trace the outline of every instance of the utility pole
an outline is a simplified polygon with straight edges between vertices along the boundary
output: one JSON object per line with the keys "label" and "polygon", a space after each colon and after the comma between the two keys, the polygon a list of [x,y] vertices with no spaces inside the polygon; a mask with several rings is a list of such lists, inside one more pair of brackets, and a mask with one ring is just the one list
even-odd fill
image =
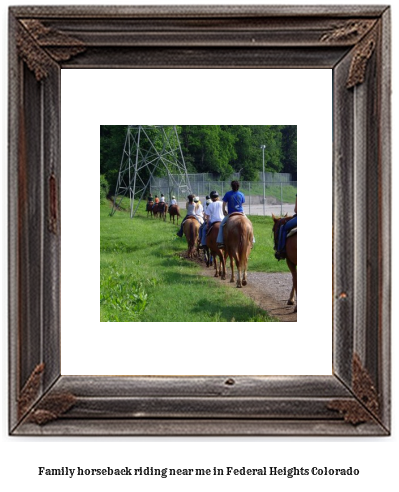
{"label": "utility pole", "polygon": [[261,145],[260,148],[262,149],[263,157],[263,214],[265,217],[265,161],[264,156],[266,145]]}

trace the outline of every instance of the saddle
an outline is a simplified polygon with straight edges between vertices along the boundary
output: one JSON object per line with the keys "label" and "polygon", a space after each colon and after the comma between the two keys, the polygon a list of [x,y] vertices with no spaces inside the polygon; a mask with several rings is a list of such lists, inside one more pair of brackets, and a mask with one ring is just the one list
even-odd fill
{"label": "saddle", "polygon": [[292,236],[296,234],[297,232],[297,227],[296,227],[292,229],[291,229],[287,235],[287,239]]}
{"label": "saddle", "polygon": [[207,231],[206,236],[208,236],[213,228],[214,225],[218,223],[221,223],[221,221],[216,221],[212,223]]}
{"label": "saddle", "polygon": [[236,215],[244,215],[244,213],[242,212],[234,212],[230,214],[229,213],[229,218]]}

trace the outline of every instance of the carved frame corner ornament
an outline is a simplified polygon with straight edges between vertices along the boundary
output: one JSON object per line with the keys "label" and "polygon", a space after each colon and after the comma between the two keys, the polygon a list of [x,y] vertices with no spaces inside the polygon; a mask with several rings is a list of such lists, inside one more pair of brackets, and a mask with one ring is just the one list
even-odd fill
{"label": "carved frame corner ornament", "polygon": [[368,61],[369,61],[373,54],[377,44],[377,29],[373,29],[359,44],[356,48],[353,56],[349,74],[346,86],[350,88],[363,83],[365,79],[365,75]]}
{"label": "carved frame corner ornament", "polygon": [[75,56],[85,51],[85,46],[80,40],[51,28],[47,28],[38,19],[25,19],[20,21],[17,37],[17,45],[20,58],[25,62],[30,70],[34,72],[36,79],[39,81],[48,76],[49,68],[52,62],[59,62],[66,61]]}
{"label": "carved frame corner ornament", "polygon": [[[9,399],[10,435],[324,435],[364,436],[389,435],[391,422],[390,395],[391,182],[390,69],[390,8],[385,6],[239,6],[59,6],[10,7],[9,12],[9,346],[10,374]],[[117,70],[125,68],[164,68],[331,69],[333,76],[333,292],[338,293],[332,300],[333,368],[330,376],[269,377],[228,374],[221,376],[160,377],[124,376],[65,376],[60,373],[60,284],[61,226],[60,185],[61,181],[60,78],[61,69],[107,68]],[[326,315],[327,330],[332,320]]]}

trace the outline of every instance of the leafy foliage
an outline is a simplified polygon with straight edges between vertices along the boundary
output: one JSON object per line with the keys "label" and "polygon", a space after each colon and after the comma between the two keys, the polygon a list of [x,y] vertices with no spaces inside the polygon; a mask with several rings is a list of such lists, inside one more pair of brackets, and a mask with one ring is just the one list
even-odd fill
{"label": "leafy foliage", "polygon": [[[217,173],[222,180],[229,176],[234,172],[241,172],[242,180],[253,181],[258,179],[258,174],[263,168],[261,145],[266,145],[265,154],[265,172],[284,172],[295,173],[297,164],[296,156],[297,136],[297,127],[292,125],[182,125],[177,127],[185,161],[188,172],[197,173]],[[110,185],[111,193],[115,188],[122,154],[125,141],[127,126],[102,125],[100,129],[100,173],[104,174]],[[154,145],[158,147],[156,139]]]}
{"label": "leafy foliage", "polygon": [[100,281],[100,305],[107,309],[107,321],[135,321],[139,320],[140,316],[144,311],[147,304],[147,293],[141,284],[134,281],[132,273],[120,272],[113,269],[105,274],[101,274]]}
{"label": "leafy foliage", "polygon": [[100,175],[100,202],[101,202],[107,197],[109,190],[109,185],[104,175]]}

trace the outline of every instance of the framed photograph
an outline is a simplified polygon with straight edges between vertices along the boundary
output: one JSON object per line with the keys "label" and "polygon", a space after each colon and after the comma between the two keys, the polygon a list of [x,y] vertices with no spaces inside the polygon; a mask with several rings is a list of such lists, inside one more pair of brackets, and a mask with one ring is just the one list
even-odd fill
{"label": "framed photograph", "polygon": [[[11,7],[9,13],[9,431],[11,435],[124,435],[245,435],[382,436],[391,434],[390,392],[391,190],[390,137],[390,10],[389,6],[205,6]],[[332,72],[333,102],[332,196],[333,200],[332,243],[320,245],[316,240],[308,253],[319,268],[330,272],[330,251],[332,255],[332,318],[328,310],[322,324],[332,328],[332,374],[320,376],[284,376],[259,374],[250,376],[227,372],[209,376],[205,369],[196,376],[153,374],[70,376],[61,374],[61,145],[67,145],[61,137],[61,70],[120,70],[206,70],[304,70],[325,69]],[[330,216],[315,217],[315,223],[330,221]],[[219,355],[223,367],[223,349]]]}

